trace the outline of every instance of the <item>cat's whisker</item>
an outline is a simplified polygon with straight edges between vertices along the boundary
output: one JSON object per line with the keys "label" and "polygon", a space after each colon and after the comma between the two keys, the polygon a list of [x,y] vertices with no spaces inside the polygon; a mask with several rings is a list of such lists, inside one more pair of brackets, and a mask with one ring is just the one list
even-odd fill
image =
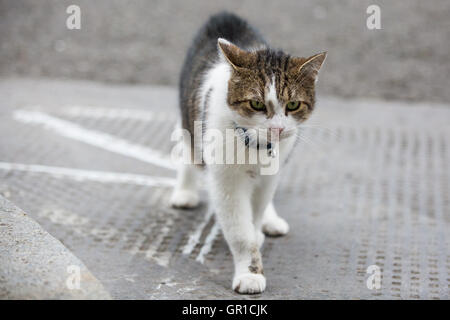
{"label": "cat's whisker", "polygon": [[315,152],[317,152],[321,153],[322,151],[317,148],[317,146],[315,146],[312,142],[308,140],[303,137],[299,136],[297,136],[297,140],[303,143],[309,147]]}
{"label": "cat's whisker", "polygon": [[313,150],[319,152],[322,156],[325,152],[326,148],[325,146],[310,139],[310,138],[303,135],[299,133],[296,136],[299,140],[306,143],[310,146],[311,146]]}
{"label": "cat's whisker", "polygon": [[337,139],[339,139],[339,136],[336,130],[330,128],[325,126],[319,125],[301,125],[300,130],[304,129],[321,130],[326,132],[326,134],[328,134],[332,136]]}
{"label": "cat's whisker", "polygon": [[[325,145],[321,142],[321,141],[323,137],[319,135],[315,134],[307,135],[310,133],[306,132],[298,132],[298,134],[310,140],[310,141],[314,141],[314,142],[323,146]],[[320,141],[317,141],[318,140]]]}

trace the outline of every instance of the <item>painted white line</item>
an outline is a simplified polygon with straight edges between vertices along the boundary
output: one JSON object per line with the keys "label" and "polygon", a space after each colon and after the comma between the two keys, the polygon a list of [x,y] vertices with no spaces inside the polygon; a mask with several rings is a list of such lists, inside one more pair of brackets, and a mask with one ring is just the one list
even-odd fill
{"label": "painted white line", "polygon": [[25,123],[31,123],[43,125],[47,129],[52,130],[62,136],[94,146],[119,154],[169,169],[174,169],[170,158],[155,150],[139,145],[134,144],[126,140],[101,132],[84,128],[72,122],[60,119],[38,111],[17,110],[13,115],[16,120]]}
{"label": "painted white line", "polygon": [[213,209],[212,211],[211,206],[209,206],[208,211],[207,211],[203,220],[198,226],[194,232],[190,235],[187,243],[184,247],[182,253],[186,255],[189,255],[193,251],[195,247],[198,243],[202,233],[204,229],[210,220],[213,214]]}
{"label": "painted white line", "polygon": [[196,261],[197,261],[203,264],[204,262],[205,257],[210,251],[214,242],[220,231],[220,229],[219,225],[216,221],[209,234],[205,240],[205,242],[198,255],[196,259]]}
{"label": "painted white line", "polygon": [[62,114],[73,117],[93,118],[110,119],[129,119],[141,121],[163,121],[168,120],[168,115],[165,113],[155,112],[148,110],[128,108],[106,108],[90,106],[74,105],[67,105],[69,106],[64,106],[59,110],[57,112],[58,114]]}
{"label": "painted white line", "polygon": [[70,168],[49,166],[41,165],[0,162],[0,170],[13,171],[20,171],[44,174],[48,174],[56,178],[68,178],[80,181],[92,181],[104,183],[118,183],[131,184],[154,187],[165,186],[172,186],[175,184],[175,180],[171,178],[161,177],[155,177],[144,175],[98,171],[76,169]]}

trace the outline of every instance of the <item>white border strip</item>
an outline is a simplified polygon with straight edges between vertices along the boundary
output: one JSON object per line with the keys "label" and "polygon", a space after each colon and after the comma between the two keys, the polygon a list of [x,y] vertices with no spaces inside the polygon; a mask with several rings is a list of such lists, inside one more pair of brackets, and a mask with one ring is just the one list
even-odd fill
{"label": "white border strip", "polygon": [[210,205],[202,222],[200,223],[196,229],[189,237],[188,241],[181,252],[185,255],[187,255],[191,254],[195,247],[197,245],[204,230],[204,229],[209,222],[213,214],[213,210],[211,210],[211,206]]}
{"label": "white border strip", "polygon": [[94,146],[119,154],[169,169],[174,169],[170,158],[165,156],[158,151],[131,143],[123,139],[115,137],[111,135],[97,131],[84,128],[72,122],[60,119],[38,111],[33,111],[19,110],[14,112],[13,116],[15,120],[25,123],[31,123],[43,125],[47,129],[52,130],[62,136]]}
{"label": "white border strip", "polygon": [[172,186],[175,184],[175,179],[163,177],[156,177],[134,174],[99,171],[85,170],[62,167],[58,167],[41,165],[0,162],[0,170],[11,171],[18,171],[44,174],[48,174],[56,178],[69,178],[78,181],[92,181],[104,183],[117,183],[132,184],[151,187]]}
{"label": "white border strip", "polygon": [[210,232],[205,240],[205,242],[200,251],[196,259],[196,261],[200,262],[200,263],[204,264],[205,257],[210,251],[214,242],[219,234],[220,230],[220,226],[216,221],[210,231]]}
{"label": "white border strip", "polygon": [[110,119],[129,119],[141,121],[163,121],[168,120],[166,113],[155,112],[150,110],[146,110],[129,108],[112,108],[94,107],[78,105],[68,105],[62,107],[60,111],[57,111],[58,113],[73,117]]}

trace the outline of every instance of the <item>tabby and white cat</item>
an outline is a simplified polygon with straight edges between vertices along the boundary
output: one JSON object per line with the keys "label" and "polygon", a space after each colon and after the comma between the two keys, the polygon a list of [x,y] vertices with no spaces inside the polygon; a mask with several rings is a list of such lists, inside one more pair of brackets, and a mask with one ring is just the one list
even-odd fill
{"label": "tabby and white cat", "polygon": [[[270,49],[259,33],[241,18],[229,13],[221,13],[212,17],[198,32],[187,54],[180,80],[180,105],[182,117],[182,127],[190,132],[193,143],[195,131],[194,121],[202,121],[203,130],[214,129],[224,132],[228,129],[241,131],[236,140],[246,148],[262,148],[268,151],[279,150],[275,155],[281,164],[285,162],[295,144],[299,125],[308,118],[314,108],[315,100],[315,86],[318,72],[327,54],[321,53],[308,58],[292,57],[282,52]],[[285,220],[279,217],[272,203],[280,172],[269,175],[262,175],[259,170],[260,163],[250,164],[205,164],[210,200],[234,259],[235,272],[231,288],[242,294],[260,293],[265,290],[266,280],[264,276],[260,250],[265,234],[271,236],[285,235],[289,228]],[[179,168],[177,182],[171,200],[172,206],[179,208],[195,208],[199,203],[197,170],[202,166],[186,163]],[[271,131],[279,139],[269,137],[264,141],[255,136],[244,134],[250,129]],[[190,152],[204,154],[210,146],[185,144]]]}

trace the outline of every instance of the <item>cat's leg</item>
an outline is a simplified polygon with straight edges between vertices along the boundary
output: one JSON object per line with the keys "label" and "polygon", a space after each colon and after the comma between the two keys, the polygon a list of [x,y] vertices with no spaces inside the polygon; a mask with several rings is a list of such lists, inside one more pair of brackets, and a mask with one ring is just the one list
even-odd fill
{"label": "cat's leg", "polygon": [[229,172],[225,169],[218,169],[209,171],[211,180],[209,189],[211,199],[214,205],[215,210],[225,238],[232,253],[234,261],[235,272],[232,284],[232,288],[237,292],[243,294],[252,294],[259,293],[265,290],[266,284],[266,280],[263,274],[263,269],[261,257],[257,240],[256,232],[252,217],[252,207],[251,203],[252,185],[247,177],[243,174],[236,174],[236,172]]}
{"label": "cat's leg", "polygon": [[272,200],[266,208],[264,212],[262,223],[262,229],[265,234],[269,236],[281,236],[287,234],[289,230],[289,226],[287,222],[277,214]]}
{"label": "cat's leg", "polygon": [[[198,178],[199,170],[194,163],[180,163],[178,169],[177,174],[177,178],[176,182],[170,201],[171,205],[176,208],[180,208],[187,209],[196,207],[199,203],[198,182]],[[182,147],[187,148],[191,148],[186,144]]]}
{"label": "cat's leg", "polygon": [[186,208],[184,209],[195,208],[199,203],[199,198],[197,182],[198,169],[192,164],[182,164],[179,168],[177,174],[177,181],[170,200],[171,205],[176,208]]}
{"label": "cat's leg", "polygon": [[265,213],[268,207],[270,207],[277,186],[278,176],[276,175],[267,175],[263,176],[259,176],[255,184],[255,189],[252,197],[253,217],[259,246],[261,247],[264,241],[264,236],[263,229],[264,223]]}

